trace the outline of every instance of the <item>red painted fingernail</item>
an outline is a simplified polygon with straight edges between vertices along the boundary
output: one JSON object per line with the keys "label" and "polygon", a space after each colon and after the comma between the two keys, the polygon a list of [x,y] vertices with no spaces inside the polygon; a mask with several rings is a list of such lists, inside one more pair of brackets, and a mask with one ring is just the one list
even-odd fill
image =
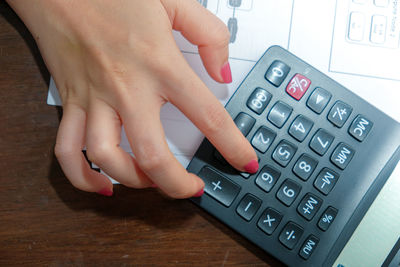
{"label": "red painted fingernail", "polygon": [[113,191],[108,188],[105,188],[101,190],[96,193],[106,196],[111,196],[113,195]]}
{"label": "red painted fingernail", "polygon": [[158,188],[157,184],[154,184],[154,183],[150,186],[153,188]]}
{"label": "red painted fingernail", "polygon": [[221,71],[221,75],[223,79],[224,83],[231,83],[232,81],[232,76],[229,62],[227,62],[222,66]]}
{"label": "red painted fingernail", "polygon": [[249,173],[256,173],[259,167],[258,161],[256,160],[252,160],[245,166],[244,167],[245,171]]}
{"label": "red painted fingernail", "polygon": [[199,197],[203,195],[204,193],[204,188],[202,189],[197,193],[192,197]]}

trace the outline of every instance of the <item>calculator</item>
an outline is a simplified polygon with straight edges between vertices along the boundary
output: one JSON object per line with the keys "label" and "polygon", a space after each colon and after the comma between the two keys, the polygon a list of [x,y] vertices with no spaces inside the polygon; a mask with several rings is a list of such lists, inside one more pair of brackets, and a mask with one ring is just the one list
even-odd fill
{"label": "calculator", "polygon": [[237,126],[254,148],[259,158],[259,170],[256,174],[242,173],[231,167],[208,140],[204,139],[187,169],[204,180],[205,185],[203,197],[190,199],[195,203],[274,257],[289,266],[331,266],[334,262],[400,159],[400,124],[341,85],[281,47],[272,45],[256,64],[227,103],[226,108]]}

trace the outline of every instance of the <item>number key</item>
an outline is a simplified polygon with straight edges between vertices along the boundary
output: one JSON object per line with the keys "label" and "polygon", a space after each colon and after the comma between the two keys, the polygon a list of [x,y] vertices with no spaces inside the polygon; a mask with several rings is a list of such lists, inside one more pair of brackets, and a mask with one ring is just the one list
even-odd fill
{"label": "number key", "polygon": [[310,131],[313,125],[313,122],[306,117],[302,115],[298,115],[291,125],[289,131],[290,135],[296,139],[300,142],[302,142],[306,137]]}
{"label": "number key", "polygon": [[293,168],[293,172],[299,177],[303,180],[306,181],[314,171],[318,163],[317,161],[308,155],[307,154],[303,154],[297,161],[294,167]]}
{"label": "number key", "polygon": [[290,161],[293,157],[297,150],[297,147],[289,142],[285,140],[282,140],[275,149],[275,150],[272,155],[272,158],[279,164],[283,167],[286,167],[289,163]]}
{"label": "number key", "polygon": [[290,70],[290,67],[281,61],[277,60],[275,60],[270,66],[267,71],[265,75],[265,78],[272,84],[277,87],[279,87],[288,74]]}
{"label": "number key", "polygon": [[280,101],[276,102],[268,114],[268,120],[277,127],[280,128],[283,126],[288,119],[293,109],[288,105]]}
{"label": "number key", "polygon": [[266,127],[262,126],[257,131],[254,135],[251,141],[251,144],[258,150],[263,153],[265,153],[270,146],[274,140],[277,134],[270,129]]}
{"label": "number key", "polygon": [[258,114],[261,114],[264,110],[270,101],[272,97],[270,93],[263,89],[258,87],[253,92],[250,96],[247,102],[247,106],[253,111]]}
{"label": "number key", "polygon": [[272,167],[268,165],[265,165],[259,173],[255,181],[256,184],[263,190],[267,192],[270,192],[273,187],[276,183],[280,176],[280,172]]}
{"label": "number key", "polygon": [[299,184],[289,179],[286,179],[278,191],[276,196],[281,202],[287,206],[290,206],[299,194],[301,187]]}

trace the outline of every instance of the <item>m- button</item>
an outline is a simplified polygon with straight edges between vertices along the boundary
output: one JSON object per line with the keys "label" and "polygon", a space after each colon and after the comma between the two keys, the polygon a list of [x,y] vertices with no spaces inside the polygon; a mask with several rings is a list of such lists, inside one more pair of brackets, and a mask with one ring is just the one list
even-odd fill
{"label": "m- button", "polygon": [[204,191],[209,195],[218,201],[222,204],[228,207],[230,206],[240,191],[240,186],[239,186],[209,167],[203,167],[197,175],[204,180],[205,186]]}

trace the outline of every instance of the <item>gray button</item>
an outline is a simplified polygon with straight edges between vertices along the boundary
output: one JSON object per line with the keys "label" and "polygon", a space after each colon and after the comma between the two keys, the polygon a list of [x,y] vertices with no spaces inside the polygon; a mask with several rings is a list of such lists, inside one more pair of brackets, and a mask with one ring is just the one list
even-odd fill
{"label": "gray button", "polygon": [[265,78],[272,84],[277,87],[279,87],[288,74],[290,70],[290,67],[281,61],[277,60],[275,60],[270,66],[267,71],[265,75]]}
{"label": "gray button", "polygon": [[337,101],[331,109],[328,115],[328,120],[333,124],[338,127],[342,127],[349,117],[352,111],[352,107],[345,103],[341,101]]}
{"label": "gray button", "polygon": [[261,88],[256,88],[250,96],[247,102],[247,106],[253,111],[258,114],[261,114],[264,110],[270,101],[272,97],[272,94]]}
{"label": "gray button", "polygon": [[307,154],[303,154],[297,161],[294,167],[293,168],[293,172],[299,177],[303,180],[306,181],[314,171],[318,163],[318,161],[317,161],[308,155]]}
{"label": "gray button", "polygon": [[358,115],[353,121],[349,129],[349,133],[357,140],[361,142],[362,141],[363,141],[370,131],[372,129],[373,123],[365,117],[361,115]]}
{"label": "gray button", "polygon": [[308,100],[307,101],[307,106],[311,109],[318,114],[320,114],[325,108],[331,98],[331,93],[324,89],[319,87],[317,87],[310,96]]}
{"label": "gray button", "polygon": [[224,205],[228,207],[232,204],[233,201],[240,192],[240,187],[228,179],[212,169],[208,167],[203,167],[198,174],[199,177],[202,178],[205,184],[204,191],[209,195]]}
{"label": "gray button", "polygon": [[296,118],[292,123],[289,130],[290,135],[299,141],[302,142],[306,137],[310,131],[314,123],[309,119],[302,115],[300,115],[296,117]]}
{"label": "gray button", "polygon": [[310,148],[320,155],[324,155],[331,145],[334,139],[334,136],[330,134],[325,130],[323,129],[319,129],[314,135],[310,143]]}
{"label": "gray button", "polygon": [[314,183],[315,188],[316,188],[322,193],[325,195],[329,195],[327,194],[332,190],[336,183],[339,178],[339,174],[328,168],[325,168],[321,170],[321,171],[318,175]]}
{"label": "gray button", "polygon": [[250,194],[246,194],[245,196],[240,202],[236,210],[239,215],[244,219],[247,221],[250,221],[256,213],[261,205],[261,200],[260,200],[256,197]]}
{"label": "gray button", "polygon": [[251,144],[259,151],[263,153],[265,153],[270,146],[274,140],[277,134],[270,129],[266,127],[262,126],[257,131],[254,135],[251,141]]}
{"label": "gray button", "polygon": [[255,183],[263,190],[267,192],[270,192],[273,187],[276,183],[280,176],[280,172],[272,167],[268,165],[265,165],[259,173],[256,179]]}
{"label": "gray button", "polygon": [[276,195],[276,196],[281,202],[287,206],[290,206],[297,197],[299,194],[301,190],[301,186],[297,183],[289,179],[286,179],[279,189]]}
{"label": "gray button", "polygon": [[330,206],[326,210],[321,216],[319,222],[318,221],[318,226],[321,230],[325,231],[328,229],[335,219],[337,215],[338,211],[338,210]]}
{"label": "gray button", "polygon": [[342,142],[337,146],[332,154],[331,159],[332,163],[333,163],[339,168],[343,170],[347,166],[354,155],[355,154],[355,150],[348,145]]}
{"label": "gray button", "polygon": [[293,157],[297,150],[297,147],[289,142],[285,140],[282,140],[278,145],[274,151],[272,157],[277,163],[284,167],[288,165],[290,161]]}
{"label": "gray button", "polygon": [[279,240],[283,245],[289,249],[293,249],[295,245],[299,242],[304,231],[303,230],[300,226],[292,222],[289,222],[283,229],[280,234],[279,236]]}
{"label": "gray button", "polygon": [[268,116],[268,120],[277,127],[280,128],[283,126],[288,119],[292,111],[292,108],[288,105],[280,101],[278,101],[272,108],[269,113]]}
{"label": "gray button", "polygon": [[307,193],[303,198],[297,208],[297,212],[306,219],[310,221],[315,215],[318,211],[322,204],[322,199],[310,193]]}
{"label": "gray button", "polygon": [[303,259],[307,260],[311,255],[313,253],[319,242],[319,239],[316,237],[312,235],[310,235],[304,242],[301,248],[300,249],[299,254]]}
{"label": "gray button", "polygon": [[234,121],[236,125],[245,137],[248,134],[254,125],[256,120],[248,114],[242,112],[237,115],[237,116],[234,120]]}
{"label": "gray button", "polygon": [[258,224],[257,222],[258,227],[262,230],[267,234],[270,235],[272,234],[279,224],[283,216],[277,211],[272,208],[267,208],[263,213],[259,219]]}

